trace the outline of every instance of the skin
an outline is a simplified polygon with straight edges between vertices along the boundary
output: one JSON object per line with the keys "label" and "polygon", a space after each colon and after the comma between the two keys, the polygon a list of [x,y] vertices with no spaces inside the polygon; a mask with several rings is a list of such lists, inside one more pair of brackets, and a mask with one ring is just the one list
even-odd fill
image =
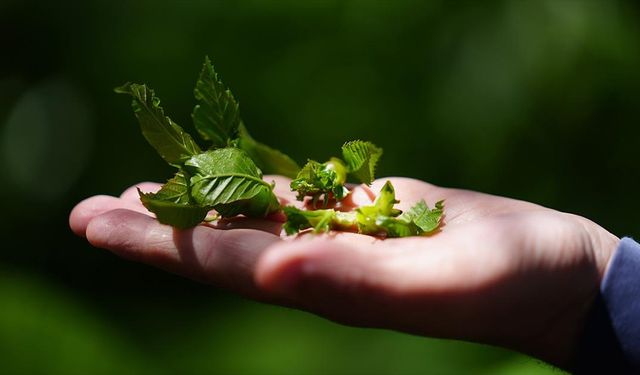
{"label": "skin", "polygon": [[[199,281],[226,288],[257,300],[303,309],[347,325],[385,328],[426,336],[459,339],[496,345],[523,352],[563,368],[569,368],[586,315],[594,299],[610,258],[620,239],[588,219],[527,202],[470,191],[444,188],[409,178],[389,178],[375,181],[370,188],[357,186],[343,205],[347,207],[369,203],[388,179],[393,183],[402,210],[422,198],[431,204],[445,198],[445,218],[440,232],[430,236],[383,240],[353,233],[306,234],[290,237],[281,235],[281,218],[229,220],[216,226],[204,225],[181,231],[159,223],[140,203],[135,187],[127,189],[120,197],[94,196],[78,204],[70,214],[70,227],[96,247],[107,249],[122,257],[141,262]],[[276,181],[276,193],[284,204],[300,204],[288,189],[289,180],[278,176],[265,176],[266,181]],[[135,185],[145,191],[155,191],[161,185],[150,183]]]}

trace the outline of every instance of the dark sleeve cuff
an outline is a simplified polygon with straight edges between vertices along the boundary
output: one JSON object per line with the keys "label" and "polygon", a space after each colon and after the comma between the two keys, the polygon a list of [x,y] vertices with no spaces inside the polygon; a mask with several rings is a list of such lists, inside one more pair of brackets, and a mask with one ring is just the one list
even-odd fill
{"label": "dark sleeve cuff", "polygon": [[613,255],[600,288],[600,293],[596,298],[587,321],[576,359],[574,363],[574,372],[580,374],[602,373],[619,374],[633,374],[640,373],[640,245],[631,238],[623,238]]}
{"label": "dark sleeve cuff", "polygon": [[640,245],[631,238],[623,238],[617,250],[614,254],[601,286],[601,291],[605,305],[611,318],[613,328],[622,350],[629,362],[640,372]]}

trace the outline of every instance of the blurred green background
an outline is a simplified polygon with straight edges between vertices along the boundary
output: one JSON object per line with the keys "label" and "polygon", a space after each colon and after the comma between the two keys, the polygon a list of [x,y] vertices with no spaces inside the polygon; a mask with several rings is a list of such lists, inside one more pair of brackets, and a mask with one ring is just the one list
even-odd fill
{"label": "blurred green background", "polygon": [[640,7],[636,1],[324,1],[225,1],[47,2],[4,0],[0,4],[0,156],[3,168],[0,186],[2,239],[0,254],[0,372],[10,374],[374,374],[533,374],[558,373],[545,365],[515,353],[479,345],[414,337],[391,332],[343,327],[305,313],[262,305],[122,259],[88,245],[69,231],[66,217],[75,203],[93,194],[116,194],[140,180],[165,180],[172,171],[143,140],[126,98],[113,94],[112,88],[130,79],[154,86],[171,118],[191,130],[192,88],[206,53],[241,103],[242,116],[256,138],[285,151],[299,161],[329,158],[346,139],[370,139],[385,149],[379,175],[413,176],[441,185],[467,188],[523,199],[589,217],[617,235],[639,235],[637,186],[640,169],[636,148],[640,134]]}

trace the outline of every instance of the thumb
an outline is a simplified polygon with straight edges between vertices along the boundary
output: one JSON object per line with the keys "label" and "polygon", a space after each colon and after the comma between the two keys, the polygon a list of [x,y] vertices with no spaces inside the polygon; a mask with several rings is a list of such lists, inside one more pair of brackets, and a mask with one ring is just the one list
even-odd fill
{"label": "thumb", "polygon": [[394,264],[387,249],[380,240],[348,233],[315,236],[301,236],[291,241],[285,241],[272,245],[258,260],[255,277],[258,287],[287,300],[290,305],[319,314],[340,322],[354,325],[379,326],[385,310],[392,306],[391,300],[395,298],[397,284],[393,281],[397,275]]}
{"label": "thumb", "polygon": [[351,233],[303,235],[293,240],[275,243],[265,250],[257,262],[255,277],[256,286],[264,292],[278,296],[287,305],[315,313],[344,324],[370,327],[387,328],[437,337],[476,338],[481,336],[486,326],[479,321],[491,321],[492,314],[487,303],[495,293],[492,272],[484,267],[478,267],[477,260],[464,243],[467,239],[445,245],[435,238],[414,237],[382,240]]}

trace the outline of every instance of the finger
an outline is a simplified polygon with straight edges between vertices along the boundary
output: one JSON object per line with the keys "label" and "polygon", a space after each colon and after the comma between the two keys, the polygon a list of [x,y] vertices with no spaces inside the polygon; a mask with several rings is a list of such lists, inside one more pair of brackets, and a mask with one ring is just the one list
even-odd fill
{"label": "finger", "polygon": [[188,230],[177,230],[162,224],[150,217],[131,210],[117,209],[103,214],[92,219],[86,229],[87,238],[94,246],[107,249],[122,257],[148,264],[195,280],[215,284],[257,298],[261,295],[256,289],[253,276],[256,261],[261,252],[268,246],[278,241],[278,237],[265,232],[247,229],[221,230],[202,225]]}
{"label": "finger", "polygon": [[69,224],[72,230],[76,235],[85,236],[85,232],[88,224],[93,218],[104,213],[118,208],[127,209],[150,215],[152,214],[143,206],[139,202],[134,202],[110,196],[102,195],[98,195],[86,199],[77,204],[70,213],[69,220]]}
{"label": "finger", "polygon": [[286,299],[294,306],[316,313],[347,324],[380,326],[381,309],[373,306],[393,295],[394,282],[393,278],[398,276],[386,250],[386,246],[380,246],[380,240],[371,237],[347,233],[341,233],[336,235],[308,236],[299,237],[291,241],[276,243],[266,251],[259,261],[256,271],[256,282],[264,290]]}

